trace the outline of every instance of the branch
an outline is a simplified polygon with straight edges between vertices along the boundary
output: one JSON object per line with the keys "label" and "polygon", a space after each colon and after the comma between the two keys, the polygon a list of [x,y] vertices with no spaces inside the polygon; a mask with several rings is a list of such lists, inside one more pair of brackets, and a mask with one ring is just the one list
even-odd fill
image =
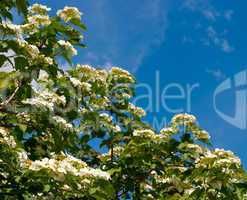
{"label": "branch", "polygon": [[15,127],[15,125],[11,124],[4,124],[0,123],[0,127],[11,128]]}
{"label": "branch", "polygon": [[15,66],[9,57],[6,57],[8,61],[11,65],[14,69],[15,67]]}
{"label": "branch", "polygon": [[5,101],[0,104],[2,106],[0,108],[2,108],[2,107],[7,105],[14,97],[18,91],[20,87],[18,86],[9,98]]}
{"label": "branch", "polygon": [[15,115],[18,114],[18,113],[14,111],[8,110],[5,108],[4,107],[0,107],[0,112],[7,113],[7,114],[11,114]]}

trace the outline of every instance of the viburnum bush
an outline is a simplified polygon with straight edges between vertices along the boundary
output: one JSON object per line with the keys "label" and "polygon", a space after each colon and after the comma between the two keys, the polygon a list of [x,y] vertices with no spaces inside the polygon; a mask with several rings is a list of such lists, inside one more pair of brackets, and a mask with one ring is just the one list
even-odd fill
{"label": "viburnum bush", "polygon": [[[135,79],[129,72],[117,67],[113,67],[109,70],[78,64],[73,64],[71,58],[77,54],[76,47],[84,47],[82,34],[86,27],[81,21],[82,14],[76,7],[67,7],[57,12],[56,16],[49,16],[50,9],[44,5],[35,4],[28,7],[26,0],[2,0],[0,4],[0,145],[0,199],[43,199],[100,199],[139,199],[150,200],[154,199],[181,200],[213,200],[217,199],[228,200],[242,200],[247,199],[247,177],[239,159],[232,152],[221,149],[213,149],[210,144],[210,135],[199,126],[195,117],[188,114],[180,114],[173,117],[169,125],[158,132],[142,120],[145,115],[144,110],[132,104],[131,100],[134,94]],[[23,17],[23,24],[14,24],[12,13],[16,11]],[[67,61],[71,68],[65,71],[59,64],[62,59]],[[103,153],[91,143],[96,140],[100,144],[100,148],[108,149],[108,153]]]}

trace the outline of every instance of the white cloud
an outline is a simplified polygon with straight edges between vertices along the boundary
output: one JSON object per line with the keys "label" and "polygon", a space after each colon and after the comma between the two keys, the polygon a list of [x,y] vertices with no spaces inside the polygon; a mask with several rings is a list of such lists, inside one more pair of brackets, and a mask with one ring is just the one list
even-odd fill
{"label": "white cloud", "polygon": [[212,21],[216,21],[217,17],[219,17],[219,13],[213,10],[207,9],[209,10],[202,10],[202,12],[205,18],[207,18],[207,19]]}
{"label": "white cloud", "polygon": [[196,11],[200,13],[207,19],[211,21],[216,21],[218,17],[219,18],[222,17],[225,19],[230,21],[231,20],[234,13],[234,11],[230,9],[229,10],[219,11],[212,5],[212,1],[208,0],[185,0],[183,6],[183,7],[188,9],[192,11]]}
{"label": "white cloud", "polygon": [[116,1],[102,0],[94,4],[90,4],[90,13],[85,15],[88,21],[88,31],[85,37],[88,48],[86,49],[87,53],[82,56],[81,60],[88,62],[94,65],[103,65],[106,63],[111,63],[116,66],[124,67],[133,72],[137,71],[141,64],[152,48],[155,48],[162,44],[165,39],[165,35],[167,26],[167,15],[168,9],[167,2],[171,0],[162,0],[137,0],[127,4],[124,0]]}
{"label": "white cloud", "polygon": [[185,0],[183,6],[185,8],[187,8],[193,11],[197,10],[198,9],[198,5],[199,1],[193,0]]}
{"label": "white cloud", "polygon": [[226,78],[226,75],[219,69],[213,70],[215,69],[206,69],[206,72],[211,75],[217,80],[222,80]]}
{"label": "white cloud", "polygon": [[202,15],[208,20],[212,21],[216,21],[217,18],[221,16],[221,13],[218,11],[216,9],[210,2],[210,0],[185,0],[183,4],[183,8],[188,9],[194,12],[198,12]]}
{"label": "white cloud", "polygon": [[224,16],[226,20],[230,21],[231,20],[234,13],[234,11],[232,10],[227,10],[224,12]]}
{"label": "white cloud", "polygon": [[229,44],[228,40],[220,36],[219,35],[216,31],[212,26],[209,26],[207,29],[207,35],[209,40],[207,40],[208,44],[207,42],[206,45],[210,45],[210,43],[211,43],[218,47],[223,51],[226,53],[230,53],[230,52],[234,51],[234,47],[233,47]]}
{"label": "white cloud", "polygon": [[221,45],[222,50],[227,53],[229,53],[235,50],[234,49],[232,46],[230,46],[229,42],[225,39],[223,39]]}
{"label": "white cloud", "polygon": [[185,44],[191,44],[195,42],[190,36],[184,35],[182,39],[182,43]]}
{"label": "white cloud", "polygon": [[216,27],[218,19],[223,20],[226,22],[231,20],[234,13],[234,12],[235,11],[231,10],[218,11],[214,5],[213,7],[212,1],[208,0],[185,0],[183,6],[184,9],[188,9],[193,12],[196,12],[200,14],[204,17],[207,22],[206,28],[201,25],[201,26],[197,28],[204,29],[206,29],[206,39],[204,35],[204,38],[202,40],[204,45],[205,45],[209,46],[213,44],[215,46],[221,49],[224,53],[229,53],[234,51],[234,47],[230,44],[226,37],[228,30],[224,28],[221,30],[216,31],[214,27]]}

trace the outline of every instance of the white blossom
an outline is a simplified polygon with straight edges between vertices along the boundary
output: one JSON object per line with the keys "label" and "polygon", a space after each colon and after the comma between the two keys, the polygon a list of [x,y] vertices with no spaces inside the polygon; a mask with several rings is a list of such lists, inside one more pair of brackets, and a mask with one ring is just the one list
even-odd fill
{"label": "white blossom", "polygon": [[166,135],[173,135],[177,133],[177,129],[176,129],[172,127],[166,127],[162,129],[161,129],[160,133]]}
{"label": "white blossom", "polygon": [[195,135],[197,139],[204,140],[209,140],[210,138],[210,137],[209,133],[203,130],[199,130],[197,131],[192,131],[194,135]]}
{"label": "white blossom", "polygon": [[14,33],[19,38],[21,38],[22,30],[20,25],[12,24],[11,22],[7,21],[3,21],[2,24],[4,28],[8,29]]}
{"label": "white blossom", "polygon": [[11,134],[10,136],[9,130],[8,130],[4,128],[0,127],[0,144],[7,144],[9,147],[14,148],[16,147],[16,143],[14,138]]}
{"label": "white blossom", "polygon": [[128,71],[118,67],[112,67],[110,71],[111,73],[116,74],[122,75],[131,76],[131,75]]}
{"label": "white blossom", "polygon": [[81,17],[82,13],[75,7],[71,7],[66,6],[63,10],[58,10],[57,12],[57,16],[58,16],[66,22],[67,22],[74,19],[79,20],[81,20]]}
{"label": "white blossom", "polygon": [[54,177],[59,180],[61,177],[67,174],[71,174],[75,176],[79,176],[80,177],[87,182],[90,180],[87,178],[98,178],[108,180],[110,179],[110,175],[108,173],[101,170],[88,167],[86,163],[70,155],[67,155],[63,154],[61,155],[55,156],[52,158],[44,158],[40,160],[31,161],[27,162],[25,161],[27,164],[28,169],[34,171],[38,171],[44,169],[50,170],[54,172],[55,173],[57,177]]}
{"label": "white blossom", "polygon": [[192,124],[196,122],[196,117],[192,115],[188,114],[184,113],[186,114],[179,114],[175,115],[172,119],[172,123],[180,125],[183,125]]}
{"label": "white blossom", "polygon": [[96,73],[95,67],[94,69],[93,67],[89,65],[85,65],[77,64],[76,66],[76,70],[81,72],[88,73]]}
{"label": "white blossom", "polygon": [[148,129],[142,129],[140,130],[136,130],[133,132],[133,136],[140,137],[151,137],[149,136],[153,137],[155,134],[152,130]]}
{"label": "white blossom", "polygon": [[81,88],[85,91],[90,91],[92,86],[90,83],[85,82],[81,82]]}
{"label": "white blossom", "polygon": [[110,73],[114,74],[113,75],[113,78],[116,79],[120,78],[119,77],[123,78],[127,80],[131,83],[134,83],[135,81],[131,74],[127,71],[118,67],[112,67],[110,71]]}
{"label": "white blossom", "polygon": [[121,127],[119,125],[115,125],[114,127],[114,131],[117,132],[121,132]]}
{"label": "white blossom", "polygon": [[89,168],[81,168],[79,171],[79,176],[90,176],[88,177],[92,176],[97,178],[101,178],[106,180],[110,180],[111,177],[110,177],[109,173],[103,171],[99,169]]}
{"label": "white blossom", "polygon": [[112,116],[111,116],[107,113],[100,113],[99,117],[106,121],[110,123],[110,121],[111,123],[113,119]]}
{"label": "white blossom", "polygon": [[35,14],[46,15],[47,13],[48,12],[52,9],[47,7],[47,6],[35,3],[36,4],[34,4],[28,8],[29,12],[33,14]]}
{"label": "white blossom", "polygon": [[48,16],[42,15],[32,15],[34,16],[30,16],[26,19],[28,19],[28,23],[33,24],[34,24],[42,26],[47,26],[51,24],[51,22]]}
{"label": "white blossom", "polygon": [[27,153],[25,151],[21,151],[17,153],[19,161],[20,161],[20,167],[26,167],[26,163],[28,159]]}
{"label": "white blossom", "polygon": [[138,107],[131,103],[129,103],[129,107],[130,111],[131,112],[135,115],[140,116],[138,117],[143,117],[147,114],[146,113],[142,108]]}
{"label": "white blossom", "polygon": [[70,42],[62,40],[59,40],[58,43],[61,47],[65,49],[69,56],[72,56],[77,55],[77,51],[72,45]]}
{"label": "white blossom", "polygon": [[200,145],[196,144],[188,143],[190,144],[186,144],[185,147],[187,149],[191,151],[193,151],[197,153],[203,153],[203,149]]}
{"label": "white blossom", "polygon": [[53,116],[52,119],[58,124],[62,127],[66,129],[72,129],[73,127],[74,126],[70,123],[69,123],[63,118],[59,116]]}
{"label": "white blossom", "polygon": [[45,100],[38,97],[34,97],[34,98],[27,99],[22,102],[25,104],[27,104],[39,107],[45,107],[49,109],[49,110],[53,110],[54,104],[55,103],[51,102]]}
{"label": "white blossom", "polygon": [[31,35],[37,33],[39,30],[39,24],[33,23],[25,23],[27,24],[20,25],[22,32],[26,34]]}
{"label": "white blossom", "polygon": [[41,80],[45,81],[48,80],[49,76],[49,74],[44,70],[40,70],[38,79]]}
{"label": "white blossom", "polygon": [[24,40],[17,40],[18,44],[27,51],[30,55],[32,59],[35,59],[39,56],[40,52],[37,46],[30,44]]}
{"label": "white blossom", "polygon": [[44,57],[44,63],[49,64],[47,65],[52,65],[53,63],[53,59],[50,57]]}
{"label": "white blossom", "polygon": [[70,81],[71,81],[74,87],[82,86],[81,85],[81,81],[75,78],[71,77],[70,76]]}

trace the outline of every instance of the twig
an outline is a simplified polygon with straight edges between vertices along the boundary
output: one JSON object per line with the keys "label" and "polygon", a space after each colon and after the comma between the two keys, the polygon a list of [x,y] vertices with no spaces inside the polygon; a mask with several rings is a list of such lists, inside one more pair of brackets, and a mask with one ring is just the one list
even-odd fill
{"label": "twig", "polygon": [[18,86],[9,98],[5,101],[1,103],[1,107],[0,107],[1,109],[4,105],[5,106],[13,99],[20,87]]}
{"label": "twig", "polygon": [[15,125],[11,124],[4,124],[0,123],[0,127],[11,128],[15,127]]}

